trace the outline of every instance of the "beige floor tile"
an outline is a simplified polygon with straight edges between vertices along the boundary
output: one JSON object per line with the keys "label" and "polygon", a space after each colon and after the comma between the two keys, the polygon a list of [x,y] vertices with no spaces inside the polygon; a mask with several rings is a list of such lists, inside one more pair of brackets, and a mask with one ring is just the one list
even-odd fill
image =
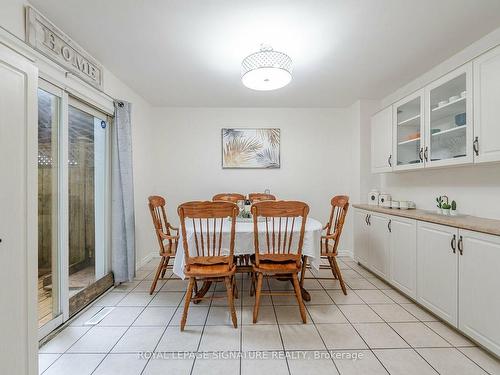
{"label": "beige floor tile", "polygon": [[[330,279],[322,279],[318,281],[320,282],[320,283],[323,287],[324,288],[328,290],[340,290],[341,288],[340,282],[338,280]],[[350,289],[348,285],[346,283],[346,287]]]}
{"label": "beige floor tile", "polygon": [[161,292],[172,291],[184,291],[184,293],[187,289],[188,284],[188,280],[174,279],[169,279],[163,286],[160,290]]}
{"label": "beige floor tile", "polygon": [[242,327],[242,351],[259,351],[284,350],[279,330],[277,325],[265,326],[267,325],[246,325]]}
{"label": "beige floor tile", "polygon": [[304,301],[306,305],[314,305],[325,304],[329,305],[334,303],[333,302],[331,298],[325,290],[310,290],[307,292],[309,292],[311,299],[308,303]]}
{"label": "beige floor tile", "polygon": [[494,357],[482,349],[477,347],[469,347],[465,348],[460,348],[458,349],[470,359],[480,366],[489,373],[493,375],[493,374],[497,375],[500,374],[500,360]]}
{"label": "beige floor tile", "polygon": [[392,290],[393,288],[389,284],[382,280],[376,277],[366,277],[367,280],[374,285],[379,289],[386,290]]}
{"label": "beige floor tile", "polygon": [[306,307],[314,323],[318,324],[321,323],[347,323],[348,321],[337,306],[333,305],[311,305]]}
{"label": "beige floor tile", "polygon": [[431,364],[441,375],[486,375],[487,373],[458,350],[454,348],[424,348],[416,350]]}
{"label": "beige floor tile", "polygon": [[203,332],[201,340],[200,345],[199,351],[240,351],[240,328],[233,328],[233,326],[206,326]]}
{"label": "beige floor tile", "polygon": [[351,324],[318,324],[317,328],[328,349],[365,349],[368,347]]}
{"label": "beige floor tile", "polygon": [[208,375],[231,374],[239,374],[240,370],[240,359],[220,359],[216,358],[214,359],[210,358],[208,359],[196,359],[195,363],[193,368],[192,375]]}
{"label": "beige floor tile", "polygon": [[377,289],[377,287],[369,282],[368,280],[364,279],[348,279],[350,280],[346,280],[347,285],[352,289],[356,290],[359,289],[369,289],[367,290],[373,289]]}
{"label": "beige floor tile", "polygon": [[[133,292],[150,292],[150,289],[152,285],[152,280],[142,280],[133,290]],[[164,285],[166,281],[164,280],[158,280],[154,292],[158,292]]]}
{"label": "beige floor tile", "polygon": [[409,348],[409,346],[388,324],[384,323],[364,323],[360,324],[354,324],[355,328],[371,349],[378,348],[376,349],[385,348]]}
{"label": "beige floor tile", "polygon": [[[201,306],[191,305],[188,310],[187,319],[187,323],[185,324],[192,325],[204,325],[206,321],[209,309],[209,307],[205,306]],[[180,306],[176,311],[174,315],[171,320],[170,325],[179,326],[180,324],[183,312],[183,306]]]}
{"label": "beige floor tile", "polygon": [[57,360],[61,355],[62,354],[46,354],[40,353],[38,356],[38,368],[39,372],[37,373],[41,374]]}
{"label": "beige floor tile", "polygon": [[127,353],[149,351],[153,351],[158,343],[163,333],[163,329],[156,327],[130,327],[125,333],[114,347],[112,351],[114,353]]}
{"label": "beige floor tile", "polygon": [[441,322],[425,322],[425,324],[451,344],[456,347],[462,347],[477,346],[473,342],[468,339],[457,331],[449,327],[445,324]]}
{"label": "beige floor tile", "polygon": [[39,353],[53,353],[51,354],[63,353],[65,352],[86,333],[88,332],[91,327],[67,327],[39,349]]}
{"label": "beige floor tile", "polygon": [[155,306],[158,307],[160,306],[165,307],[178,307],[183,298],[185,293],[181,292],[158,292],[151,301],[149,305],[151,307]]}
{"label": "beige floor tile", "polygon": [[168,374],[183,375],[190,375],[192,367],[193,367],[194,359],[184,359],[166,360],[162,358],[151,358],[146,366],[144,370],[143,375],[166,375],[166,368],[168,368]]}
{"label": "beige floor tile", "polygon": [[355,292],[365,303],[370,304],[394,304],[394,301],[391,299],[386,295],[379,290],[356,290]]}
{"label": "beige floor tile", "polygon": [[370,306],[379,316],[387,322],[414,322],[419,321],[414,316],[397,304],[375,304]]}
{"label": "beige floor tile", "polygon": [[375,354],[389,372],[392,375],[434,375],[438,374],[421,356],[412,349],[383,349],[381,350],[374,350]]}
{"label": "beige floor tile", "polygon": [[122,292],[111,292],[107,293],[96,301],[93,306],[114,306],[118,304],[125,296],[126,294]]}
{"label": "beige floor tile", "polygon": [[144,307],[148,305],[153,298],[153,296],[146,292],[132,292],[128,294],[117,304],[117,306],[122,307],[132,307],[137,306]]}
{"label": "beige floor tile", "polygon": [[351,323],[363,323],[380,322],[384,321],[367,305],[339,305],[339,308]]}
{"label": "beige floor tile", "polygon": [[256,353],[256,355],[265,357],[265,359],[261,359],[260,360],[258,356],[257,359],[243,358],[241,361],[241,375],[269,374],[276,375],[289,375],[287,363],[283,353],[274,352],[272,353]]}
{"label": "beige floor tile", "polygon": [[340,290],[329,290],[327,291],[330,296],[337,305],[346,304],[365,304],[365,303],[354,291],[350,290],[349,290],[347,295],[344,295],[342,291]]}
{"label": "beige floor tile", "polygon": [[391,327],[395,329],[400,336],[413,347],[450,347],[451,345],[442,338],[428,327],[420,322],[415,323],[390,323]]}
{"label": "beige floor tile", "polygon": [[133,324],[133,326],[159,326],[166,327],[175,313],[176,309],[175,307],[146,307]]}
{"label": "beige floor tile", "polygon": [[137,354],[109,354],[99,365],[93,374],[98,375],[109,375],[113,374],[128,375],[140,375],[142,371],[147,363],[147,360],[139,357]]}
{"label": "beige floor tile", "polygon": [[411,303],[414,301],[412,301],[408,298],[402,294],[395,290],[383,290],[382,292],[388,296],[396,302],[401,304],[404,303]]}
{"label": "beige floor tile", "polygon": [[71,347],[67,352],[74,353],[109,353],[114,346],[128,329],[127,327],[104,327],[94,326]]}
{"label": "beige floor tile", "polygon": [[300,325],[281,325],[279,326],[285,350],[324,350],[327,349],[314,325]]}
{"label": "beige floor tile", "polygon": [[[274,310],[273,306],[260,306],[258,315],[258,319],[256,324],[277,324],[276,316]],[[248,324],[253,324],[253,306],[243,306],[241,314],[241,324],[245,325]]]}
{"label": "beige floor tile", "polygon": [[[218,306],[212,306],[209,311],[208,318],[206,324],[209,325],[232,325],[231,312],[227,306],[222,307]],[[236,309],[237,321],[240,317],[239,309]]]}
{"label": "beige floor tile", "polygon": [[179,326],[169,326],[165,331],[160,340],[156,349],[157,352],[176,352],[178,351],[193,352],[197,351],[200,341],[203,328],[202,326],[191,326],[187,325],[182,333]]}
{"label": "beige floor tile", "polygon": [[328,358],[329,356],[327,352],[323,352],[325,359],[319,358],[314,357],[314,354],[318,355],[321,353],[306,353],[310,355],[303,359],[304,353],[300,352],[295,356],[292,355],[288,361],[290,371],[290,375],[303,375],[307,374],[322,375],[335,375],[339,374],[332,360]]}
{"label": "beige floor tile", "polygon": [[[275,310],[279,324],[303,324],[300,312],[299,305],[295,306],[275,306]],[[306,309],[307,322],[306,320],[306,324],[312,324],[311,319]]]}
{"label": "beige floor tile", "polygon": [[438,321],[438,318],[428,312],[416,304],[414,303],[405,303],[400,305],[402,306],[402,307],[413,315],[418,319],[425,322],[428,321]]}
{"label": "beige floor tile", "polygon": [[127,327],[131,325],[141,313],[144,309],[144,307],[114,307],[112,311],[103,319],[97,324],[100,326],[125,326]]}
{"label": "beige floor tile", "polygon": [[74,375],[90,375],[104,358],[106,354],[64,354],[51,365],[43,374],[46,375],[65,375],[69,374]]}
{"label": "beige floor tile", "polygon": [[[387,372],[379,361],[372,352],[365,350],[358,350],[360,351],[348,352],[345,351],[334,353],[333,352],[334,362],[341,375],[388,375]],[[357,359],[351,359],[355,354]]]}

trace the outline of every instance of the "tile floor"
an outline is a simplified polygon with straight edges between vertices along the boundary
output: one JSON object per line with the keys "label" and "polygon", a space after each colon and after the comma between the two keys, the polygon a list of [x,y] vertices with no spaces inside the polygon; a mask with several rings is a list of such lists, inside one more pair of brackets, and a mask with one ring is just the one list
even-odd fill
{"label": "tile floor", "polygon": [[[225,298],[191,305],[185,332],[180,332],[179,325],[186,282],[174,278],[159,284],[157,292],[152,296],[147,293],[157,262],[156,258],[139,270],[135,281],[115,288],[102,297],[39,350],[40,373],[47,375],[64,374],[78,375],[89,374],[123,375],[142,374],[256,374],[265,372],[279,374],[403,374],[441,374],[445,375],[500,374],[500,362],[348,258],[341,258],[340,265],[349,288],[348,295],[344,296],[336,280],[307,279],[305,284],[313,299],[307,304],[308,320],[306,325],[301,324],[299,312],[294,296],[263,297],[258,324],[252,324],[253,298],[248,295],[249,282],[246,275],[238,275],[240,297],[237,301],[238,329],[232,328]],[[110,305],[114,310],[96,326],[86,326],[85,322],[98,311]],[[265,285],[274,289],[290,289],[290,283],[271,280]],[[210,293],[224,296],[223,285],[216,285]],[[322,275],[330,276],[329,270],[321,270]]]}

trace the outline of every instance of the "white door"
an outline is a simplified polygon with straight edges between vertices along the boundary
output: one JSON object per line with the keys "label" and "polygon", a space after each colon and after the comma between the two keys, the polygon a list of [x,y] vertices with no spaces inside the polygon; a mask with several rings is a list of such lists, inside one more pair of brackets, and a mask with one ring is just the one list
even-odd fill
{"label": "white door", "polygon": [[392,105],[374,115],[371,120],[371,147],[372,169],[372,173],[390,172],[392,169],[393,160],[392,153]]}
{"label": "white door", "polygon": [[356,210],[354,212],[354,254],[355,260],[367,267],[369,267],[370,242],[369,235],[370,237],[370,232],[367,219],[369,214],[366,211]]}
{"label": "white door", "polygon": [[500,54],[500,47],[496,48],[481,56],[474,61],[474,162],[488,162],[500,160]]}
{"label": "white door", "polygon": [[37,276],[37,176],[36,172],[37,158],[37,132],[36,111],[37,69],[30,62],[6,47],[0,44],[0,174],[1,178],[0,197],[0,318],[0,374],[37,374]]}
{"label": "white door", "polygon": [[459,328],[464,332],[498,355],[500,355],[500,326],[499,322],[500,312],[500,282],[498,276],[500,265],[500,236],[494,236],[460,229],[458,246],[459,258]]}
{"label": "white door", "polygon": [[389,218],[383,215],[377,214],[370,214],[368,220],[370,228],[370,269],[384,279],[389,279]]}
{"label": "white door", "polygon": [[458,268],[457,241],[458,231],[456,228],[423,222],[417,222],[417,301],[451,324],[457,326],[458,290]]}
{"label": "white door", "polygon": [[411,297],[416,298],[416,242],[416,221],[414,220],[392,216],[389,223],[390,231],[390,273],[390,281],[397,287]]}

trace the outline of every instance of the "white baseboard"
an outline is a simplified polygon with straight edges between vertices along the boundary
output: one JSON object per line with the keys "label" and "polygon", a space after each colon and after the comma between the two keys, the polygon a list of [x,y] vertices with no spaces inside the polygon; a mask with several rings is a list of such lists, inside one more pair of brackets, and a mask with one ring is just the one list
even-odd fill
{"label": "white baseboard", "polygon": [[339,256],[346,256],[352,258],[350,259],[354,259],[353,256],[353,252],[348,250],[339,250],[338,253]]}
{"label": "white baseboard", "polygon": [[152,252],[141,259],[140,259],[136,261],[136,270],[137,270],[146,264],[153,258],[158,254],[156,252]]}

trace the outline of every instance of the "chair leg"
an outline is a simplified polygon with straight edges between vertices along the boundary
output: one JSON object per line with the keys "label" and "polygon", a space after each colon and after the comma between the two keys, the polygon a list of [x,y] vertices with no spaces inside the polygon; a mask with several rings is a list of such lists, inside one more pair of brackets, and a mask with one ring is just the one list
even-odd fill
{"label": "chair leg", "polygon": [[233,283],[230,277],[225,277],[224,279],[226,287],[228,302],[229,307],[234,328],[237,328],[237,318],[234,304],[233,293],[232,283]]}
{"label": "chair leg", "polygon": [[251,282],[249,294],[250,296],[254,296],[256,287],[255,272],[251,272]]}
{"label": "chair leg", "polygon": [[328,257],[328,259],[330,266],[334,279],[338,279],[338,275],[336,271],[335,266],[332,259],[334,258],[332,257]]}
{"label": "chair leg", "polygon": [[162,272],[161,273],[161,278],[163,279],[167,270],[167,268],[169,261],[170,257],[169,256],[165,258],[165,260]]}
{"label": "chair leg", "polygon": [[297,274],[295,272],[292,276],[293,283],[296,296],[299,306],[301,317],[304,324],[306,323],[306,313],[305,308],[302,297],[302,294]]}
{"label": "chair leg", "polygon": [[302,289],[304,283],[306,270],[307,257],[306,256],[302,256],[302,264],[301,268],[300,285]]}
{"label": "chair leg", "polygon": [[154,293],[158,280],[160,276],[161,271],[162,271],[165,260],[165,257],[162,256],[153,280],[150,290],[150,295],[152,295]]}
{"label": "chair leg", "polygon": [[335,268],[335,272],[337,275],[344,295],[347,295],[347,292],[345,284],[343,279],[337,262],[335,257],[330,258],[332,259],[333,267]]}
{"label": "chair leg", "polygon": [[253,315],[253,321],[254,325],[256,323],[260,305],[260,299],[262,286],[263,278],[263,274],[258,272],[257,277],[257,284],[255,292],[255,301]]}
{"label": "chair leg", "polygon": [[233,274],[232,278],[233,294],[234,298],[237,299],[238,299],[238,290],[237,285],[236,278]]}
{"label": "chair leg", "polygon": [[191,277],[189,281],[188,288],[186,292],[185,299],[185,303],[182,317],[181,322],[180,330],[183,331],[186,323],[188,310],[192,296],[192,294],[195,282],[195,278]]}

